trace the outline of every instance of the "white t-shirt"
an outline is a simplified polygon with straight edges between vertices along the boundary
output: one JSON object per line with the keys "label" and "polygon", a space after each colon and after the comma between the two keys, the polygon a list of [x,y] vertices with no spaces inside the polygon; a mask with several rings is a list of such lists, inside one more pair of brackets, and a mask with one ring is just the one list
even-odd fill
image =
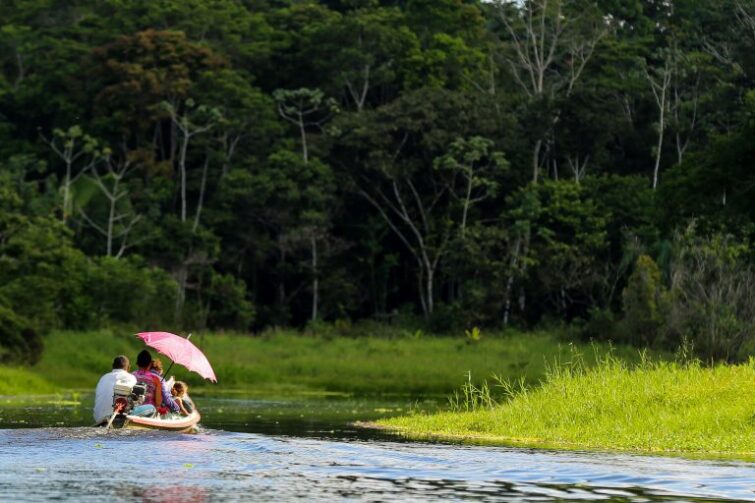
{"label": "white t-shirt", "polygon": [[116,369],[101,377],[97,385],[93,415],[96,423],[98,424],[109,419],[113,412],[113,397],[114,387],[117,382],[132,386],[136,384],[136,379],[133,375],[122,369]]}

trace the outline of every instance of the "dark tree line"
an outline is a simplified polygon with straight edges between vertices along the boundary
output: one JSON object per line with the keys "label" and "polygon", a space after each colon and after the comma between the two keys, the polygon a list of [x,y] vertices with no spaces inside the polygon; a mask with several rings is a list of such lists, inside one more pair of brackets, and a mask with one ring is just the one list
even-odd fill
{"label": "dark tree line", "polygon": [[[625,310],[642,323],[623,336],[677,342],[693,329],[669,322],[681,308],[671,300],[655,314],[649,312],[662,287],[672,300],[701,277],[678,276],[685,251],[714,241],[739,250],[728,264],[749,272],[755,206],[752,202],[755,53],[755,1],[705,2],[698,0],[404,0],[163,0],[7,0],[0,4],[0,333],[8,357],[35,352],[44,329],[120,322],[245,329],[327,320],[420,315],[440,331],[463,325],[530,325],[545,319],[583,321],[594,336],[608,337]],[[749,314],[732,313],[740,333],[748,331]]]}

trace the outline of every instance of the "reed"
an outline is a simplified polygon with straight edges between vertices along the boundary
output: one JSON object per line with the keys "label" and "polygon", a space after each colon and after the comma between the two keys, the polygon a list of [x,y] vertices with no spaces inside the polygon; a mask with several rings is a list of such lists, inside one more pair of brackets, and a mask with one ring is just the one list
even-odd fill
{"label": "reed", "polygon": [[491,397],[497,404],[491,407],[457,407],[456,411],[429,415],[420,414],[380,421],[383,426],[413,437],[438,437],[493,444],[541,446],[570,449],[603,449],[694,454],[707,457],[728,456],[751,459],[755,453],[755,359],[743,365],[706,367],[699,362],[652,362],[645,356],[633,365],[609,355],[600,357],[600,363],[594,367],[573,361],[550,367],[541,387],[509,386],[507,393]]}

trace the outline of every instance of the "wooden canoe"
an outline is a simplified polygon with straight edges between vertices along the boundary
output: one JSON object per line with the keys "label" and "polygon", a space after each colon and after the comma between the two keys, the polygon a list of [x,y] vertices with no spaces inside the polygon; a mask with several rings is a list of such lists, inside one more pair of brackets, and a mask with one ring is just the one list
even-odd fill
{"label": "wooden canoe", "polygon": [[124,428],[135,429],[160,430],[178,432],[189,432],[194,431],[201,418],[200,414],[194,410],[189,416],[179,416],[168,418],[152,418],[127,415],[123,421],[120,427]]}

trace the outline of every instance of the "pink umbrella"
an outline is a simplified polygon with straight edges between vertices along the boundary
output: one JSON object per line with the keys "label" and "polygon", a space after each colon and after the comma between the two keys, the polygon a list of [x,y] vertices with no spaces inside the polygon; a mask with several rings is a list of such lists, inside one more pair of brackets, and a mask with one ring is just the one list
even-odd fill
{"label": "pink umbrella", "polygon": [[145,332],[137,334],[146,344],[169,358],[175,363],[179,364],[207,379],[217,383],[215,374],[209,362],[204,354],[186,338],[167,332]]}

